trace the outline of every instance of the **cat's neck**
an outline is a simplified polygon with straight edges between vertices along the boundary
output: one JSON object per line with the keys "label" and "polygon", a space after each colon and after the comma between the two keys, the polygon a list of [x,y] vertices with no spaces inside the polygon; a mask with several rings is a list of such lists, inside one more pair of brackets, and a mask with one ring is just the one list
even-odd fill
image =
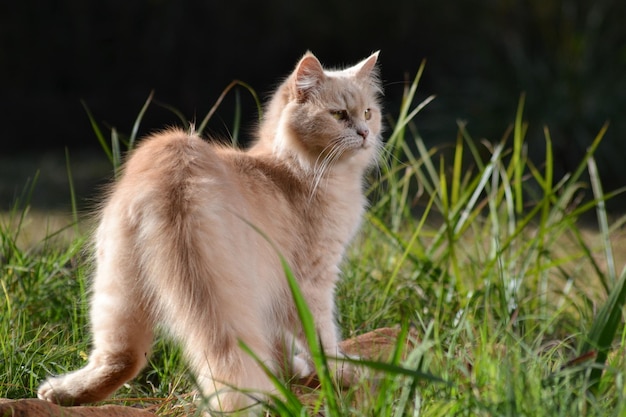
{"label": "cat's neck", "polygon": [[241,164],[254,177],[259,178],[259,173],[290,205],[293,213],[298,213],[303,222],[319,233],[329,233],[339,241],[348,241],[354,233],[361,219],[367,203],[363,190],[363,170],[356,169],[344,160],[321,172],[303,167],[296,156],[288,153],[278,155],[272,152],[263,152],[258,148],[253,148],[246,152],[247,158],[241,159]]}
{"label": "cat's neck", "polygon": [[[325,162],[320,158],[310,156],[305,154],[303,150],[287,146],[279,147],[270,145],[266,142],[260,141],[247,151],[249,155],[264,161],[268,164],[273,165],[289,172],[291,176],[302,184],[304,189],[308,189],[310,193],[325,193],[331,191],[339,196],[343,193],[352,196],[356,194],[362,194],[363,177],[367,168],[359,158],[346,158],[336,161]],[[284,143],[289,143],[289,138],[276,138]]]}
{"label": "cat's neck", "polygon": [[309,153],[304,147],[300,145],[300,141],[293,137],[288,130],[279,124],[276,130],[272,131],[273,137],[264,136],[262,131],[259,139],[247,152],[252,156],[272,160],[285,164],[299,176],[309,177],[317,175],[321,178],[327,178],[339,176],[359,185],[363,176],[370,165],[370,158],[366,155],[347,157],[330,161],[323,156]]}
{"label": "cat's neck", "polygon": [[297,213],[308,234],[314,233],[316,242],[325,242],[329,245],[340,245],[332,248],[332,253],[338,256],[342,256],[345,244],[352,239],[362,219],[367,203],[364,193],[364,175],[368,165],[360,158],[343,158],[328,164],[323,168],[298,154],[297,149],[283,149],[279,153],[270,141],[259,141],[246,152],[250,162],[263,173],[263,177],[273,183],[277,190],[291,204],[291,213]]}

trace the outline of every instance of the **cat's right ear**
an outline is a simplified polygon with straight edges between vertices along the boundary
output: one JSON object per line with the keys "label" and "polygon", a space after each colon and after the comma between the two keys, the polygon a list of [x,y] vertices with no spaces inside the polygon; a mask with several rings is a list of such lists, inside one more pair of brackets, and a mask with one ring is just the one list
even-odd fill
{"label": "cat's right ear", "polygon": [[294,89],[295,95],[298,101],[305,101],[311,91],[315,90],[326,77],[323,67],[319,61],[311,52],[307,52],[299,62],[294,72]]}

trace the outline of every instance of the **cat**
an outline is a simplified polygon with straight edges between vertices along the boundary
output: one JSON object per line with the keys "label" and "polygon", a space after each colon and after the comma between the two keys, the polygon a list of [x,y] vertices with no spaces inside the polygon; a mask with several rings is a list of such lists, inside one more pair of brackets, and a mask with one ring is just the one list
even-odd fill
{"label": "cat", "polygon": [[358,229],[367,204],[363,191],[365,173],[375,165],[382,148],[381,97],[382,89],[378,73],[378,51],[352,67],[340,70],[326,70],[312,53],[307,52],[269,100],[254,143],[245,151],[208,143],[193,133],[171,128],[143,139],[126,162],[120,179],[112,186],[99,213],[99,224],[94,237],[95,266],[90,307],[90,318],[93,346],[86,367],[68,374],[47,379],[38,390],[38,398],[70,406],[105,399],[146,365],[156,324],[164,328],[180,345],[203,394],[215,410],[231,411],[256,404],[257,394],[244,394],[233,387],[249,389],[258,394],[276,392],[269,378],[256,361],[239,347],[241,340],[275,373],[287,362],[294,373],[306,375],[311,369],[303,334],[278,252],[288,263],[310,308],[322,346],[330,357],[341,357],[335,311],[334,292],[344,251]]}

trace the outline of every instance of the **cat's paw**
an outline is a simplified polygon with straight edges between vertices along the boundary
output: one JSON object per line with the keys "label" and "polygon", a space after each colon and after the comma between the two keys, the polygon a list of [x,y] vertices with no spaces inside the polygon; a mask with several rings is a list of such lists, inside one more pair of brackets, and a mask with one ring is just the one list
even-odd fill
{"label": "cat's paw", "polygon": [[37,397],[40,399],[65,406],[77,405],[81,403],[77,397],[76,399],[76,391],[71,389],[71,384],[68,384],[66,377],[51,377],[41,384],[37,392]]}
{"label": "cat's paw", "polygon": [[329,355],[327,358],[329,369],[336,382],[342,386],[347,387],[354,385],[358,382],[361,376],[361,371],[355,364],[349,361],[359,360],[360,358],[354,355],[347,355],[343,353],[340,353],[333,356]]}
{"label": "cat's paw", "polygon": [[293,376],[300,379],[306,378],[310,376],[314,373],[314,369],[310,362],[310,358],[305,353],[300,353],[293,356],[291,365]]}
{"label": "cat's paw", "polygon": [[40,386],[37,393],[38,398],[60,405],[67,406],[73,406],[87,403],[91,403],[105,399],[116,387],[110,384],[110,379],[103,378],[101,374],[92,372],[88,367],[65,375],[55,377],[51,377],[44,381]]}

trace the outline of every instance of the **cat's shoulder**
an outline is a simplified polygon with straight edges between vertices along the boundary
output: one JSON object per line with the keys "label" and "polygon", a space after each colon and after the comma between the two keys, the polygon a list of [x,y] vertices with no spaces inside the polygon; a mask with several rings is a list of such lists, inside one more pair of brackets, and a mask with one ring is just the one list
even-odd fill
{"label": "cat's shoulder", "polygon": [[240,176],[249,178],[252,182],[259,183],[263,183],[276,189],[287,190],[291,193],[308,192],[308,182],[293,166],[282,159],[270,154],[261,154],[253,152],[225,150],[229,155],[229,162],[234,169]]}

